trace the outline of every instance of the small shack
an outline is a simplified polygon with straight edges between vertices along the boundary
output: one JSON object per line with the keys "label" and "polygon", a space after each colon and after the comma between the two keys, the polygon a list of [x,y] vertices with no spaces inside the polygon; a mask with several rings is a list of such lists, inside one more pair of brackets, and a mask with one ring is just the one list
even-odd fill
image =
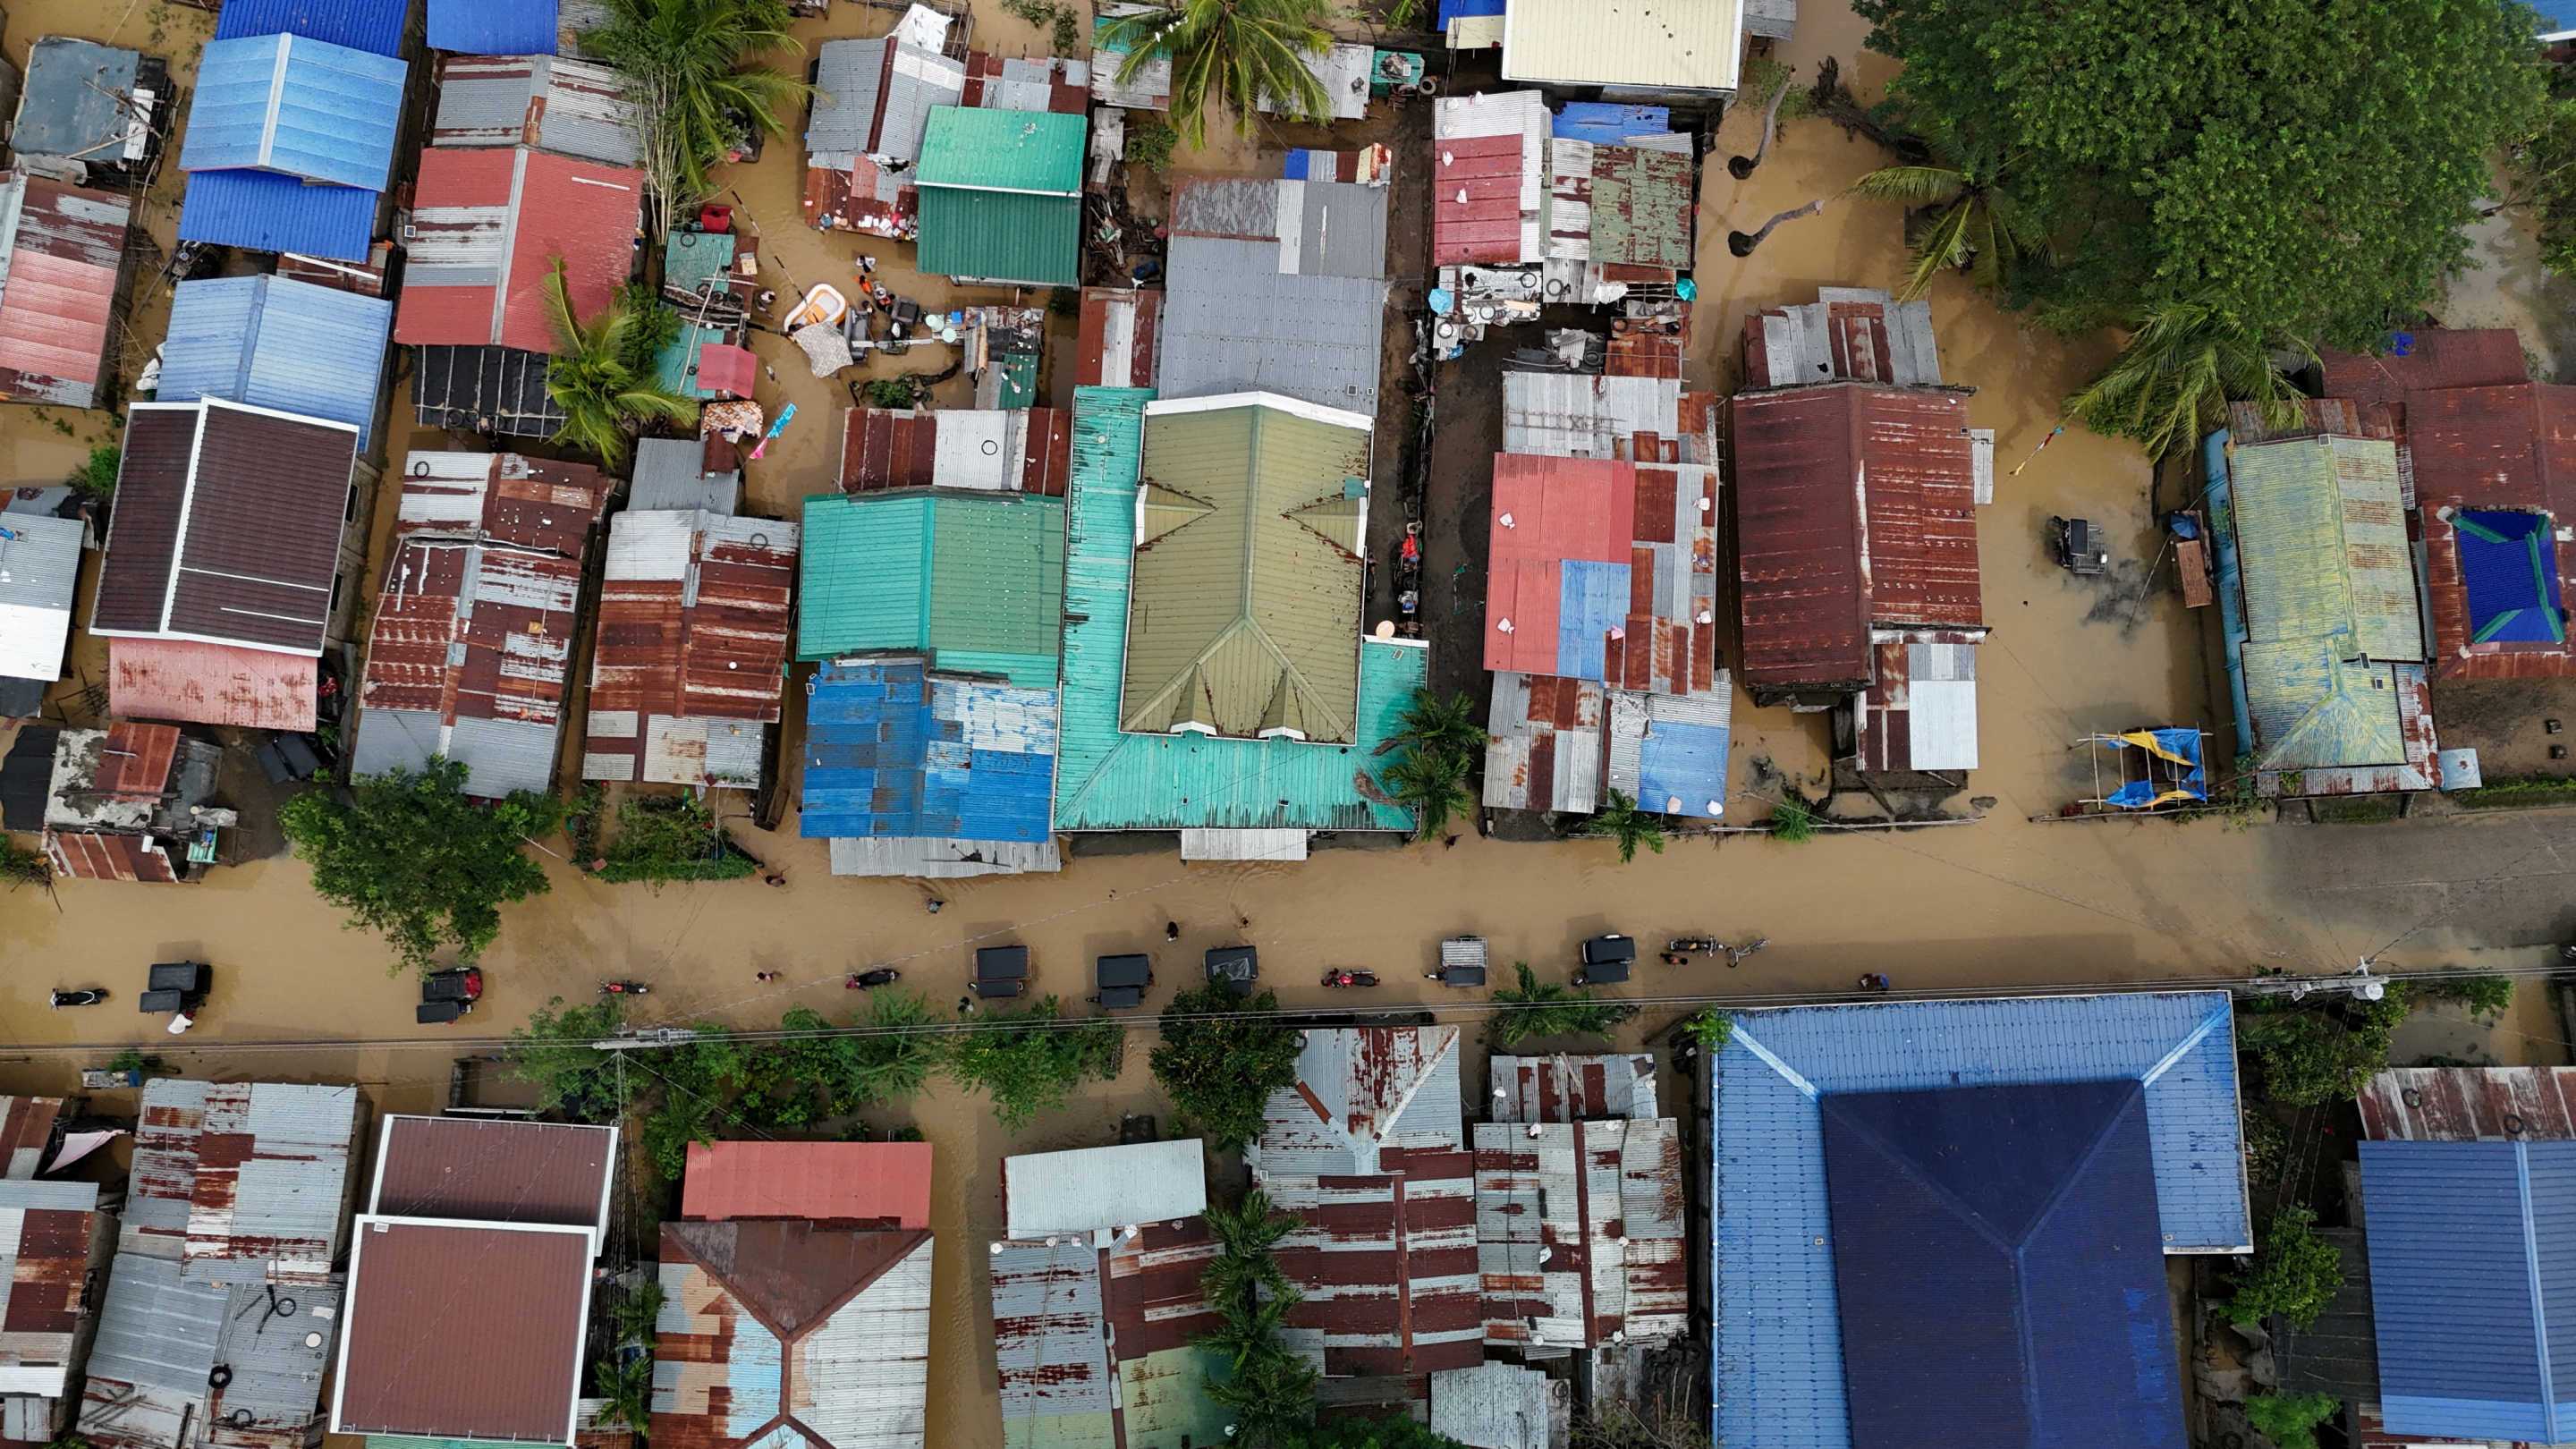
{"label": "small shack", "polygon": [[110,382],[132,209],[131,197],[119,193],[89,189],[46,178],[25,165],[0,172],[0,400],[86,408],[94,406]]}
{"label": "small shack", "polygon": [[920,212],[918,270],[966,283],[1060,287],[1080,285],[1083,165],[1089,127],[1081,115],[942,106],[932,108],[923,137],[917,179]]}
{"label": "small shack", "polygon": [[233,822],[231,812],[213,808],[222,750],[211,742],[183,737],[176,726],[117,721],[101,729],[63,729],[56,740],[52,779],[45,806],[43,848],[59,874],[70,878],[168,883],[196,880],[214,859],[218,828]]}

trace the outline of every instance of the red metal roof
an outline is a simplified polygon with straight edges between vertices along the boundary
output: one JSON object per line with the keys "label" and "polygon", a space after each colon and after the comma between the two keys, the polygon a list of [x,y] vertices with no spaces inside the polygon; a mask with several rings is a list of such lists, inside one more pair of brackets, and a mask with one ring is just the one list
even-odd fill
{"label": "red metal roof", "polygon": [[162,883],[175,883],[178,878],[173,862],[160,842],[148,836],[69,833],[47,830],[43,837],[44,850],[58,873],[71,878]]}
{"label": "red metal roof", "polygon": [[1523,137],[1511,135],[1437,139],[1439,165],[1434,179],[1433,264],[1439,266],[1466,264],[1512,264],[1522,259],[1521,190],[1524,178]]}
{"label": "red metal roof", "polygon": [[592,1249],[583,1230],[366,1221],[354,1233],[334,1420],[339,1432],[567,1443],[575,1425],[574,1401],[583,1377],[584,1324]]}
{"label": "red metal roof", "polygon": [[467,1118],[396,1115],[384,1118],[369,1212],[386,1216],[481,1222],[533,1223],[602,1228],[615,1136],[611,1129],[585,1125]]}
{"label": "red metal roof", "polygon": [[2420,391],[2523,382],[2529,378],[2519,336],[2510,328],[2465,330],[2433,329],[2417,333],[2407,356],[2354,354],[2328,349],[2321,353],[2324,395],[2364,402],[2399,402]]}
{"label": "red metal roof", "polygon": [[312,657],[191,641],[130,638],[108,639],[109,707],[114,714],[135,718],[222,724],[273,730],[310,731],[316,723],[316,662]]}
{"label": "red metal roof", "polygon": [[1493,471],[1485,668],[1551,675],[1557,671],[1560,564],[1569,559],[1629,564],[1637,482],[1636,465],[1623,460],[1496,454]]}
{"label": "red metal roof", "polygon": [[167,787],[180,736],[177,726],[117,721],[108,724],[99,766],[89,788],[94,794],[124,799],[157,800]]}
{"label": "red metal roof", "polygon": [[2458,1142],[2508,1140],[2576,1141],[2576,1067],[2420,1067],[2391,1069],[2373,1076],[2357,1096],[2363,1134],[2366,1139]]}
{"label": "red metal roof", "polygon": [[930,486],[938,427],[936,416],[932,411],[853,408],[846,411],[839,486],[849,493]]}
{"label": "red metal roof", "polygon": [[604,166],[521,147],[504,149],[429,148],[421,156],[414,206],[417,238],[396,321],[395,341],[409,345],[501,345],[539,353],[557,350],[544,284],[558,257],[566,263],[567,292],[576,316],[586,320],[603,308],[631,273],[643,178],[639,171]]}
{"label": "red metal roof", "polygon": [[699,348],[697,380],[700,386],[731,397],[748,398],[752,395],[758,372],[757,358],[745,348],[728,344],[708,343]]}
{"label": "red metal roof", "polygon": [[[84,407],[92,405],[100,378],[131,209],[129,198],[21,174],[23,193],[12,246],[0,256],[9,283],[0,294],[0,396]],[[0,173],[0,187],[9,185],[10,173]]]}
{"label": "red metal roof", "polygon": [[1737,396],[1734,400],[1735,499],[1743,620],[1742,677],[1748,685],[1784,688],[1857,686],[1870,678],[1869,626],[1873,623],[1974,627],[1982,623],[1966,399],[1954,393],[1831,385]]}
{"label": "red metal roof", "polygon": [[681,1211],[684,1218],[713,1221],[767,1218],[788,1218],[850,1226],[870,1225],[905,1230],[928,1228],[934,1155],[928,1143],[864,1142],[860,1143],[731,1141],[689,1145]]}
{"label": "red metal roof", "polygon": [[1082,292],[1077,351],[1076,386],[1151,387],[1156,333],[1164,295],[1160,289],[1087,288]]}

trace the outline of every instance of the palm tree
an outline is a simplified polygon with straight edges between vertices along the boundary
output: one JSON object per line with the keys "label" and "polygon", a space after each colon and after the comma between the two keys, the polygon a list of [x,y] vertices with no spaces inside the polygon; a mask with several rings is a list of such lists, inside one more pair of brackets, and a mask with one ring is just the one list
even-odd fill
{"label": "palm tree", "polygon": [[1475,700],[1463,692],[1445,699],[1426,688],[1417,688],[1400,716],[1397,730],[1382,750],[1398,744],[1448,753],[1470,759],[1490,744],[1490,734],[1477,722]]}
{"label": "palm tree", "polygon": [[2253,402],[2274,422],[2287,422],[2297,410],[2295,387],[2272,360],[2280,346],[2314,359],[2314,349],[2296,339],[2272,337],[2205,302],[2185,301],[2148,304],[2122,350],[2104,372],[2066,402],[2065,413],[2101,435],[2131,437],[2154,459],[2187,447],[2206,431],[2223,423],[2228,402]]}
{"label": "palm tree", "polygon": [[1870,172],[1853,183],[1847,194],[1894,200],[1931,212],[1913,238],[1913,269],[1897,297],[1902,302],[1925,297],[1942,268],[1965,269],[1981,290],[2000,290],[2008,267],[2046,246],[2045,233],[2009,191],[2013,161],[1946,131],[1928,138],[1926,159]]}
{"label": "palm tree", "polygon": [[1639,846],[1644,845],[1657,855],[1663,852],[1666,837],[1659,818],[1639,810],[1635,800],[1614,787],[1607,792],[1608,802],[1582,829],[1585,834],[1615,839],[1619,846],[1621,863],[1631,863]]}
{"label": "palm tree", "polygon": [[715,193],[709,171],[746,140],[746,127],[781,131],[781,119],[813,96],[812,88],[771,67],[743,65],[746,56],[803,48],[789,33],[791,17],[786,0],[606,0],[607,23],[581,36],[585,47],[621,72],[642,144],[642,164],[654,202],[651,231],[657,237],[666,232],[672,219]]}
{"label": "palm tree", "polygon": [[630,340],[639,323],[630,300],[622,297],[601,310],[586,325],[576,318],[569,300],[564,261],[557,257],[545,283],[548,308],[560,344],[547,372],[548,393],[567,419],[552,439],[593,453],[613,468],[623,461],[632,440],[632,425],[659,419],[688,427],[697,421],[698,404],[664,386],[648,364],[638,366]]}
{"label": "palm tree", "polygon": [[1332,38],[1319,22],[1326,10],[1321,0],[1165,0],[1159,7],[1110,20],[1095,37],[1095,52],[1125,52],[1115,79],[1124,86],[1157,59],[1171,64],[1170,116],[1174,129],[1187,136],[1193,147],[1204,144],[1207,108],[1211,101],[1223,103],[1248,135],[1256,110],[1265,98],[1291,119],[1330,120],[1331,100],[1306,59],[1327,52]]}
{"label": "palm tree", "polygon": [[1477,801],[1464,782],[1471,767],[1466,756],[1416,745],[1409,748],[1383,771],[1380,784],[1398,805],[1413,811],[1416,818],[1415,840],[1426,840],[1444,831],[1452,817],[1473,811]]}

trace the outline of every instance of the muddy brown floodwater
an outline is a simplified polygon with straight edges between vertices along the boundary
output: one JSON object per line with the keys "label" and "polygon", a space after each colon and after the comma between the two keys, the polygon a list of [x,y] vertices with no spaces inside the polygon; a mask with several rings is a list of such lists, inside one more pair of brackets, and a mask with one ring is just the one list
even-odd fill
{"label": "muddy brown floodwater", "polygon": [[[548,860],[552,893],[508,910],[474,1031],[496,1034],[554,995],[586,996],[604,976],[649,981],[648,1019],[769,1025],[790,1005],[846,1013],[843,972],[889,963],[943,1004],[962,991],[970,946],[1012,940],[1032,947],[1036,989],[1079,1002],[1094,955],[1151,950],[1168,997],[1206,947],[1249,941],[1291,1004],[1320,1003],[1326,966],[1376,968],[1384,1002],[1424,999],[1439,937],[1483,934],[1499,965],[1525,959],[1561,978],[1581,938],[1605,931],[1773,939],[1741,969],[1644,967],[1635,994],[1818,992],[1884,970],[1902,987],[2081,983],[2342,966],[2405,932],[2397,964],[2467,960],[2456,910],[2498,881],[2564,879],[2552,838],[2509,820],[2458,822],[2433,850],[2387,852],[2385,834],[2327,845],[2316,830],[2161,822],[2033,824],[2090,784],[2076,738],[2098,729],[2177,724],[2225,730],[2210,701],[2204,627],[2144,565],[2155,549],[2145,460],[2131,447],[2072,430],[2014,475],[2055,421],[2058,402],[2109,354],[2106,342],[2069,346],[2031,332],[1945,277],[1933,297],[1945,376],[1977,387],[1970,421],[1997,430],[1997,498],[1980,518],[1990,642],[1982,656],[1980,822],[1898,836],[1848,834],[1790,846],[1750,836],[1682,839],[1626,865],[1602,842],[1508,845],[1477,836],[1401,849],[1322,849],[1306,864],[1182,864],[1170,853],[1070,857],[1061,874],[939,884],[936,915],[921,884],[831,878],[822,841],[744,832],[792,882],[613,888]],[[82,883],[0,896],[0,1089],[61,1089],[79,1056],[14,1048],[144,1041],[190,1072],[362,1081],[386,1109],[434,1108],[462,1039],[406,1022],[414,987],[388,975],[389,953],[313,895],[303,866],[281,857],[219,871],[200,886],[160,889]],[[1721,158],[1752,147],[1750,115],[1730,118],[1705,174],[1693,380],[1732,385],[1732,341],[1749,307],[1811,299],[1818,284],[1893,285],[1903,274],[1898,207],[1838,195],[1880,156],[1817,120],[1789,124],[1755,177],[1734,181]],[[911,1114],[938,1148],[939,1228],[931,1443],[998,1445],[980,1243],[998,1228],[992,1164],[1004,1153],[1104,1141],[1121,1110],[1152,1102],[1140,1038],[1119,1081],[1013,1139],[975,1101],[944,1088]],[[813,233],[801,220],[801,142],[790,134],[729,179],[775,278],[848,285],[864,247],[889,285],[932,306],[953,300],[944,282],[911,274],[909,245]],[[801,405],[798,422],[749,476],[750,507],[793,517],[798,498],[831,489],[843,383],[813,380],[784,339],[761,335],[753,347],[776,372],[760,400]],[[156,2],[111,18],[87,0],[16,0],[6,47],[16,62],[36,36],[58,31],[153,48],[186,75],[209,17]],[[1823,721],[1737,700],[1734,818],[1759,819],[1764,780],[1823,780]],[[57,481],[106,429],[103,416],[0,407],[0,464],[9,483]],[[178,956],[216,963],[214,999],[184,1046],[122,1008],[148,962]],[[1832,54],[1867,96],[1884,84],[1887,64],[1859,50],[1866,27],[1834,0],[1811,0],[1784,55],[1806,80]],[[2078,583],[2045,561],[2040,525],[2054,512],[2107,525],[2119,568]],[[1784,226],[1749,260],[1727,255],[1724,233],[1819,196],[1824,214]],[[795,27],[801,40],[884,32],[894,12],[847,4]],[[1010,54],[1041,50],[1025,23],[980,6],[977,45]],[[98,983],[120,993],[105,1011],[49,1013],[47,988]],[[146,290],[127,376],[157,335],[167,296]],[[145,222],[168,245],[178,190],[174,171],[157,188]],[[1249,170],[1252,145],[1220,135],[1217,153],[1181,164]],[[2546,1011],[2523,1011],[2513,1040],[2555,1038]],[[874,361],[867,376],[924,366],[919,355]]]}

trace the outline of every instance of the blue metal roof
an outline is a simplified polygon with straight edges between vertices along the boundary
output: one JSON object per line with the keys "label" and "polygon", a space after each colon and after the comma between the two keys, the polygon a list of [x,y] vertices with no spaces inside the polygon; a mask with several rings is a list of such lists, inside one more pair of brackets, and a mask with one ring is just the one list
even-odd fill
{"label": "blue metal roof", "polygon": [[1709,807],[1726,799],[1730,732],[1725,726],[1656,721],[1641,742],[1640,776],[1636,797],[1647,809],[1713,818],[1718,812]]}
{"label": "blue metal roof", "polygon": [[1568,102],[1553,118],[1551,133],[1554,138],[1579,140],[1601,144],[1624,144],[1628,137],[1670,132],[1669,109],[1661,106],[1630,105],[1602,102]]}
{"label": "blue metal roof", "polygon": [[2223,991],[1809,1006],[1741,1015],[1715,1066],[1710,1201],[1714,1230],[1716,1443],[1726,1449],[1854,1449],[1844,1386],[1842,1324],[1836,1293],[1820,1097],[1840,1093],[2121,1079],[2142,1080],[2162,1244],[2168,1252],[2247,1251],[2251,1243],[2243,1183],[2231,1007]]}
{"label": "blue metal roof", "polygon": [[2360,1153],[2383,1420],[2392,1433],[2555,1444],[2576,1436],[2576,1142],[2364,1141]]}
{"label": "blue metal roof", "polygon": [[1437,16],[1444,31],[1452,21],[1459,18],[1497,16],[1505,14],[1505,0],[1441,0]]}
{"label": "blue metal roof", "polygon": [[[411,0],[228,0],[218,12],[214,39],[219,40],[275,34],[293,34],[382,56],[399,56]],[[541,49],[552,50],[552,37]]]}
{"label": "blue metal roof", "polygon": [[1858,1449],[2019,1449],[2120,1444],[2127,1449],[2184,1449],[2182,1403],[2163,1263],[2143,1084],[2129,1080],[1829,1094],[1820,1103],[1852,1439]]}
{"label": "blue metal roof", "polygon": [[428,0],[427,39],[432,48],[470,54],[509,56],[552,54],[557,46],[558,7],[554,0]]}
{"label": "blue metal roof", "polygon": [[809,690],[800,832],[807,838],[907,838],[1033,842],[1049,840],[1058,729],[1058,692],[931,675],[919,661],[822,665]]}
{"label": "blue metal roof", "polygon": [[382,190],[389,172],[408,68],[402,60],[302,37],[275,35],[213,41],[204,48],[180,162],[189,172],[248,169],[279,173],[310,181]]}
{"label": "blue metal roof", "polygon": [[202,171],[189,175],[179,223],[179,238],[273,252],[294,252],[347,261],[367,261],[380,197],[378,191],[348,186],[307,185],[294,177],[255,170]]}
{"label": "blue metal roof", "polygon": [[365,449],[377,414],[393,311],[392,301],[302,282],[263,275],[184,281],[175,289],[165,343],[159,401],[178,402],[210,397],[356,425]]}

